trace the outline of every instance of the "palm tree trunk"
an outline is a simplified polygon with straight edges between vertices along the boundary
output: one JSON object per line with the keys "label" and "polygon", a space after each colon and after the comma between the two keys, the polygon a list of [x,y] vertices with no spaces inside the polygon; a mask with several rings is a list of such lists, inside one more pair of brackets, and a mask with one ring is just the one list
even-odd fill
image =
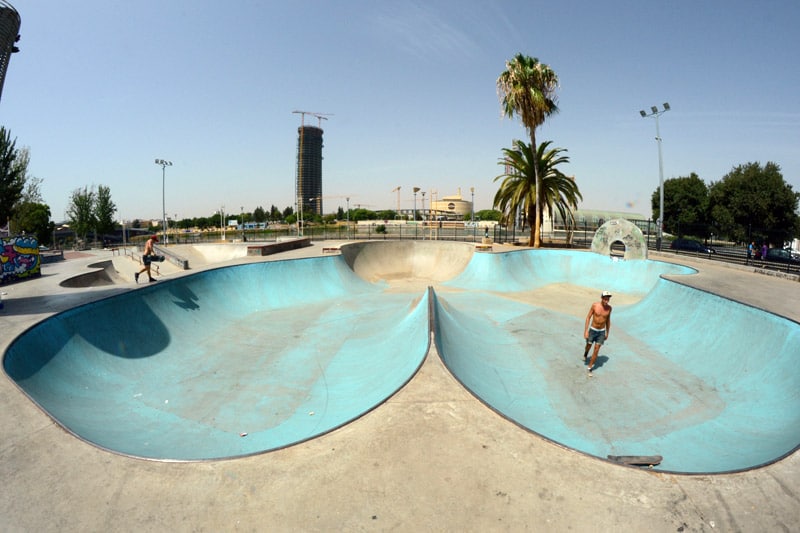
{"label": "palm tree trunk", "polygon": [[531,227],[531,235],[534,248],[540,248],[540,231],[541,209],[541,196],[542,190],[541,177],[539,173],[538,150],[535,138],[535,130],[531,130],[531,147],[533,152],[534,164],[535,185],[536,189],[535,207],[536,211],[533,223]]}

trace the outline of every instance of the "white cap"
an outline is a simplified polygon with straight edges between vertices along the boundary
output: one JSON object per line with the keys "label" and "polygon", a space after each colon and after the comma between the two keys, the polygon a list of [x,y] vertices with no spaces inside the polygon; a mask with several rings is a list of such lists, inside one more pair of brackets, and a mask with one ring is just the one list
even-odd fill
{"label": "white cap", "polygon": [[607,297],[611,297],[613,295],[608,291],[603,291],[601,294],[601,298]]}

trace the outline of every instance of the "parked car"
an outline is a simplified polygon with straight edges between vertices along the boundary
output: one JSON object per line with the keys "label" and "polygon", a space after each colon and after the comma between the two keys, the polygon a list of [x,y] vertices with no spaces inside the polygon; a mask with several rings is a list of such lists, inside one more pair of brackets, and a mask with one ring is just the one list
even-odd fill
{"label": "parked car", "polygon": [[680,238],[672,241],[670,249],[678,251],[686,251],[709,254],[716,253],[716,249],[705,245],[697,240]]}
{"label": "parked car", "polygon": [[800,258],[794,257],[790,250],[788,250],[777,248],[770,248],[767,252],[766,259],[767,261],[796,264],[800,264]]}

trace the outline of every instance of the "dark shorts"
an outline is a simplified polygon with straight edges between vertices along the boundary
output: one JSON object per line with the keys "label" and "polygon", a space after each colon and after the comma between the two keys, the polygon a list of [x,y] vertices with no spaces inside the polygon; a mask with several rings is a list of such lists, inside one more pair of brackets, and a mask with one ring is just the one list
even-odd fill
{"label": "dark shorts", "polygon": [[604,343],[606,333],[606,329],[598,330],[594,329],[590,327],[588,331],[589,331],[588,338],[586,339],[586,343],[589,344],[595,343],[601,345]]}

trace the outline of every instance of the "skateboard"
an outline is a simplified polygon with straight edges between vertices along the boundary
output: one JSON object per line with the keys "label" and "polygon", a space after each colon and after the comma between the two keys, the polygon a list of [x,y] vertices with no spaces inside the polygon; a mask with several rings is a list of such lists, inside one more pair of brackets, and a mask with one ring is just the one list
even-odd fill
{"label": "skateboard", "polygon": [[642,456],[624,456],[608,455],[607,458],[614,462],[632,466],[651,466],[658,465],[663,459],[662,455]]}
{"label": "skateboard", "polygon": [[161,255],[158,255],[154,256],[144,256],[143,259],[144,264],[149,264],[152,262],[164,262],[165,260],[165,256]]}

